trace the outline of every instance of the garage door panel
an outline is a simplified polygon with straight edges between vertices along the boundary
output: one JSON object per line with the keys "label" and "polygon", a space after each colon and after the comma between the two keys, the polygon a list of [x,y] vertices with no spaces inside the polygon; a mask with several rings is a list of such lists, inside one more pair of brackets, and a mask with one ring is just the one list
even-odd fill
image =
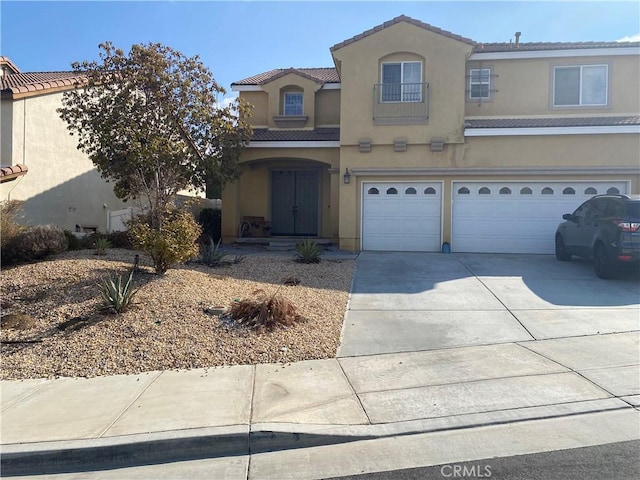
{"label": "garage door panel", "polygon": [[441,232],[441,211],[442,207],[441,184],[429,182],[414,182],[410,183],[396,182],[365,182],[363,188],[362,249],[367,250],[412,251],[436,251],[440,250]]}
{"label": "garage door panel", "polygon": [[[626,192],[626,182],[453,182],[452,233],[452,250],[458,252],[499,253],[526,253],[549,254],[554,252],[554,233],[564,213],[571,213],[583,202],[597,193]],[[500,194],[500,189],[508,189],[511,194]]]}

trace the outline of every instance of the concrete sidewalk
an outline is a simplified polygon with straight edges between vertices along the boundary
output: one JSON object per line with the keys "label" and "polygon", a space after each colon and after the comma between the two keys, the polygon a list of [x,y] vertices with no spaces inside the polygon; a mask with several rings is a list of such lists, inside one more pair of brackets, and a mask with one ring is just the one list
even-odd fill
{"label": "concrete sidewalk", "polygon": [[514,256],[362,253],[359,258],[338,358],[280,365],[241,366],[82,379],[2,381],[2,475],[51,473],[248,454],[409,435],[448,432],[532,421],[545,423],[555,434],[567,418],[611,418],[611,428],[589,433],[590,442],[606,442],[640,439],[640,340],[639,288],[635,278],[605,282],[596,278],[580,263],[562,264],[547,256],[518,257]]}

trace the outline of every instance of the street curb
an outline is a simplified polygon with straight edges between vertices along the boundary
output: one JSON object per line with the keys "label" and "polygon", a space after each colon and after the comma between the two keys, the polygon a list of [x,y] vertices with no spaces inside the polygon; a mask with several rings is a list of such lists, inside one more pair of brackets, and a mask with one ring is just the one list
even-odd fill
{"label": "street curb", "polygon": [[1,461],[2,476],[38,475],[90,471],[163,463],[248,454],[249,450],[249,439],[248,426],[232,429],[227,433],[223,433],[217,428],[206,428],[102,438],[95,439],[14,444],[2,446]]}
{"label": "street curb", "polygon": [[289,450],[377,439],[457,430],[601,413],[611,411],[633,409],[630,405],[613,398],[608,398],[576,404],[526,408],[519,411],[506,411],[375,425],[330,425],[273,423],[199,428],[91,439],[10,444],[2,446],[0,457],[2,476],[39,475],[93,471],[221,457],[249,455],[273,451]]}
{"label": "street curb", "polygon": [[376,438],[370,435],[344,435],[264,431],[228,433],[224,434],[206,428],[183,431],[166,432],[86,440],[3,445],[0,457],[2,476],[46,475],[92,471],[213,458],[248,455],[255,453],[330,445]]}

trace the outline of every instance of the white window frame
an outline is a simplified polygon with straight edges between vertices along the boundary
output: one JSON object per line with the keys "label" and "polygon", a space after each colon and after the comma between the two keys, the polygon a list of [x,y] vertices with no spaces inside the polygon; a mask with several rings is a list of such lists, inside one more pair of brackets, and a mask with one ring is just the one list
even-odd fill
{"label": "white window frame", "polygon": [[[385,62],[381,64],[380,79],[380,103],[418,103],[423,101],[423,66],[422,61],[415,60],[413,61],[405,61]],[[400,85],[401,87],[398,100],[385,100],[384,84],[384,67],[390,65],[400,65]],[[418,82],[412,82],[411,84],[405,85],[405,64],[418,64],[419,66],[420,77]],[[418,91],[405,91],[405,88],[410,85],[415,85],[415,83],[419,85]],[[405,95],[409,95],[413,98],[409,100],[405,99]],[[390,86],[395,84],[386,84]]]}
{"label": "white window frame", "polygon": [[[283,95],[283,116],[299,116],[304,115],[304,99],[303,92],[293,91],[295,92],[285,92]],[[300,97],[300,102],[299,104],[300,108],[299,112],[293,113],[289,113],[287,109],[288,107],[287,98],[291,96]],[[298,105],[296,102],[295,106],[297,107]],[[294,106],[293,104],[290,106]]]}
{"label": "white window frame", "polygon": [[[469,68],[469,90],[468,99],[472,101],[483,100],[487,100],[491,99],[491,68],[486,68]],[[487,90],[486,95],[474,96],[473,93],[473,85],[487,85]],[[485,76],[487,79],[486,81],[482,81]],[[486,74],[482,73],[486,71]]]}
{"label": "white window frame", "polygon": [[[582,108],[605,107],[609,104],[609,64],[579,64],[577,65],[557,65],[553,67],[552,75],[553,87],[551,94],[552,94],[552,106],[555,108],[574,108],[578,107]],[[561,69],[579,69],[578,102],[577,104],[556,104],[556,72]],[[583,81],[584,77],[583,73],[585,68],[592,68],[594,67],[603,67],[605,72],[604,99],[604,103],[584,103],[583,94]]]}

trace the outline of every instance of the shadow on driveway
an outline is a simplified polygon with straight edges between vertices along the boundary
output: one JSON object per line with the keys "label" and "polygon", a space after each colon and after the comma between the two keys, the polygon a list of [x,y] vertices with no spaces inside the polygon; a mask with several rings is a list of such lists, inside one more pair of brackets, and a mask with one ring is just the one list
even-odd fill
{"label": "shadow on driveway", "polygon": [[396,308],[402,307],[406,300],[408,309],[414,310],[429,309],[475,309],[497,308],[500,304],[510,309],[529,309],[563,307],[595,307],[638,306],[640,302],[640,277],[636,271],[625,272],[614,280],[603,280],[596,277],[591,262],[578,259],[568,262],[558,262],[552,255],[474,254],[452,254],[400,252],[363,252],[358,259],[357,269],[352,292],[356,301],[359,295],[372,308],[382,307],[384,294],[396,294],[391,299]]}

